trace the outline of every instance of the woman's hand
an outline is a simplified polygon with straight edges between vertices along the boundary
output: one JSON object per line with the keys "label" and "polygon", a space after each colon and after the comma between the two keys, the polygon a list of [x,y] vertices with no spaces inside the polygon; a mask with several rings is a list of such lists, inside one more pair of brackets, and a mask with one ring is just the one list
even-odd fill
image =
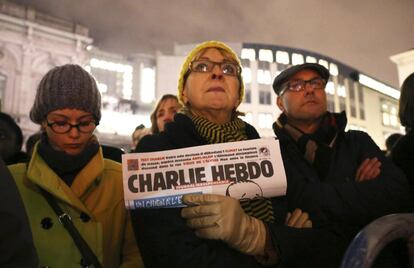
{"label": "woman's hand", "polygon": [[222,240],[234,248],[246,254],[253,255],[260,255],[264,254],[266,238],[266,227],[262,221],[248,215],[242,209],[238,200],[227,196],[208,194],[189,194],[183,196],[183,202],[189,206],[182,209],[181,216],[187,220],[187,226],[195,230],[195,234],[201,238],[212,239],[218,239]]}

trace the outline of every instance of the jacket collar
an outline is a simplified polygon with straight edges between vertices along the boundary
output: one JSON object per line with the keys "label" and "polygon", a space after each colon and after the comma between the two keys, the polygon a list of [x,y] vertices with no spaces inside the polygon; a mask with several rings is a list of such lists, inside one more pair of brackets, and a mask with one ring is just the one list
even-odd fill
{"label": "jacket collar", "polygon": [[37,152],[37,145],[28,166],[27,173],[28,180],[36,185],[44,189],[50,193],[56,198],[75,207],[80,210],[89,213],[88,209],[83,204],[81,201],[85,196],[94,186],[98,184],[101,178],[101,175],[104,169],[104,161],[101,147],[99,151],[79,173],[77,174],[71,187],[67,186],[49,166],[45,162]]}
{"label": "jacket collar", "polygon": [[[282,113],[279,118],[278,120],[273,123],[273,128],[274,132],[278,139],[283,140],[289,139],[290,137],[283,129],[282,125],[287,122],[287,120],[286,115]],[[340,133],[344,132],[347,124],[347,119],[345,111],[343,111],[339,113],[331,113],[334,117],[335,118],[338,129],[338,133]]]}

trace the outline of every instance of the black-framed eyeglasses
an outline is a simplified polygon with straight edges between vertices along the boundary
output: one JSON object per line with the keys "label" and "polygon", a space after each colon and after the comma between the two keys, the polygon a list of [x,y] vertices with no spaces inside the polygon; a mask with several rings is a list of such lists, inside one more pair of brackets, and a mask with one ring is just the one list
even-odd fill
{"label": "black-framed eyeglasses", "polygon": [[326,83],[327,83],[325,79],[319,77],[308,80],[302,80],[300,79],[287,82],[282,90],[279,95],[281,96],[286,90],[297,92],[304,90],[306,86],[306,84],[309,84],[313,90],[325,89]]}
{"label": "black-framed eyeglasses", "polygon": [[47,122],[48,127],[50,127],[55,133],[60,134],[64,134],[70,132],[72,128],[76,128],[79,132],[84,133],[92,133],[99,123],[98,123],[94,121],[87,121],[81,122],[77,124],[70,124],[69,122],[63,121],[58,121],[56,122]]}
{"label": "black-framed eyeglasses", "polygon": [[189,67],[191,71],[196,72],[206,73],[211,72],[215,66],[216,65],[218,65],[223,74],[231,76],[238,76],[241,72],[241,68],[236,63],[228,62],[216,62],[208,60],[195,60],[190,63]]}

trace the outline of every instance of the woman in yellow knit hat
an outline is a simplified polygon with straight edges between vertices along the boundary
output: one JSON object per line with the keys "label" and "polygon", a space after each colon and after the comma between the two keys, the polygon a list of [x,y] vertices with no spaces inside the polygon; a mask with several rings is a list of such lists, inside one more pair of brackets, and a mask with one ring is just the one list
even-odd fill
{"label": "woman in yellow knit hat", "polygon": [[[228,196],[200,194],[183,196],[183,202],[190,206],[183,209],[154,209],[136,210],[131,213],[136,236],[146,267],[255,267],[266,258],[270,258],[274,250],[271,244],[266,225],[275,222],[274,211],[272,201],[267,199],[239,201]],[[163,132],[157,135],[150,135],[143,138],[137,146],[137,152],[151,152],[210,144],[239,141],[259,138],[257,131],[250,125],[240,119],[238,108],[244,96],[244,89],[240,61],[234,51],[225,44],[217,41],[207,41],[195,47],[188,55],[181,69],[178,85],[178,97],[183,106],[182,110],[174,116],[174,122],[167,123]],[[295,219],[299,225],[310,225],[306,213],[299,213]],[[214,224],[210,223],[213,218]]]}

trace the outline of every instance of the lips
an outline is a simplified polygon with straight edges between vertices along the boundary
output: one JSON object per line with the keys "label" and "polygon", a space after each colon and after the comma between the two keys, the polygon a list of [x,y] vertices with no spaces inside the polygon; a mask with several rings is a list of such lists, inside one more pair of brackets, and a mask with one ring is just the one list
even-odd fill
{"label": "lips", "polygon": [[209,92],[225,92],[224,88],[220,87],[211,87],[206,91]]}
{"label": "lips", "polygon": [[319,103],[315,100],[308,100],[306,101],[305,101],[304,105],[311,104],[317,104]]}
{"label": "lips", "polygon": [[73,149],[77,149],[77,148],[81,147],[81,144],[65,144],[65,147]]}

